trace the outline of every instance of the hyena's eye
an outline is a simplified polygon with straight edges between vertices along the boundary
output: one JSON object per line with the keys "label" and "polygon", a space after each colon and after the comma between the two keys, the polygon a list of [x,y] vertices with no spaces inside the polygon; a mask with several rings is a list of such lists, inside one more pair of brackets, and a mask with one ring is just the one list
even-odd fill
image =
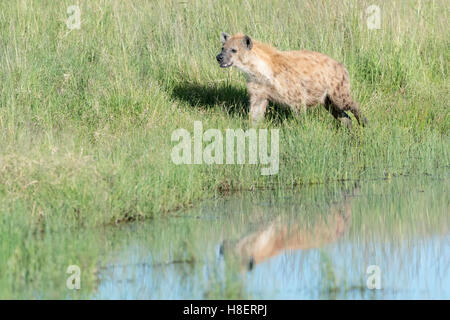
{"label": "hyena's eye", "polygon": [[238,52],[237,51],[237,50],[233,48],[233,49],[230,50],[234,53]]}

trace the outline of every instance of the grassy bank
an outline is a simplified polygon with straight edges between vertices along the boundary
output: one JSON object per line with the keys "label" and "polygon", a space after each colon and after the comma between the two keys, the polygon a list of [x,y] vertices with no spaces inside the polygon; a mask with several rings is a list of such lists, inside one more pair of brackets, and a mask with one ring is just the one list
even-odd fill
{"label": "grassy bank", "polygon": [[[352,179],[364,179],[398,175],[422,175],[450,165],[450,129],[448,72],[450,53],[449,49],[448,6],[446,1],[381,1],[381,30],[367,29],[365,9],[374,1],[298,1],[233,1],[209,1],[80,1],[81,29],[69,30],[66,25],[67,9],[74,1],[3,1],[0,5],[0,257],[0,283],[9,288],[16,282],[1,276],[8,270],[35,263],[29,270],[39,270],[47,261],[36,252],[46,247],[43,243],[35,244],[37,238],[53,232],[76,232],[83,228],[142,218],[154,217],[230,190],[292,187],[300,184]],[[265,125],[280,130],[280,169],[278,175],[266,177],[260,175],[260,167],[253,165],[175,166],[171,160],[171,133],[178,128],[192,129],[194,120],[201,120],[205,129],[247,128],[247,97],[244,77],[236,71],[220,69],[214,59],[220,48],[219,31],[234,32],[243,31],[259,40],[271,43],[281,49],[308,49],[323,52],[344,63],[349,69],[355,98],[359,101],[371,124],[353,135],[336,126],[332,117],[321,107],[296,117],[271,106]],[[25,272],[14,276],[24,282],[36,279],[37,273]],[[81,237],[72,246],[79,248],[85,243]],[[84,253],[87,265],[93,262]],[[70,260],[68,254],[60,259]]]}

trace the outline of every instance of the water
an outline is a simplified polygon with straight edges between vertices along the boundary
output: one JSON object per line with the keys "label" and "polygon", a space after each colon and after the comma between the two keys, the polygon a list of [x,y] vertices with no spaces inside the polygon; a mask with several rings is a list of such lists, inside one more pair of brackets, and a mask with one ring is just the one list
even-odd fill
{"label": "water", "polygon": [[[121,244],[108,253],[104,263],[99,267],[98,284],[92,297],[103,299],[224,299],[232,298],[281,299],[450,299],[449,256],[449,234],[448,229],[450,201],[448,191],[448,179],[429,178],[420,179],[397,178],[386,180],[304,187],[289,191],[258,191],[246,192],[215,201],[208,201],[190,211],[177,213],[177,218],[165,218],[129,225],[115,233]],[[371,290],[370,285],[380,286]]]}

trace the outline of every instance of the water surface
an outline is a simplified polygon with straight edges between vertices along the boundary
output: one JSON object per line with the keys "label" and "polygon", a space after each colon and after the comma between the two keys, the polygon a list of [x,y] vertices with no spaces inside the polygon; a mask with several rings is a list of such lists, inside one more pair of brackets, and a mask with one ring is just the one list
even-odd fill
{"label": "water surface", "polygon": [[[105,263],[100,266],[98,276],[99,281],[93,297],[104,299],[206,299],[210,298],[301,299],[450,299],[449,256],[449,236],[448,228],[450,203],[448,191],[448,179],[428,177],[423,179],[401,178],[365,182],[310,186],[288,191],[258,191],[246,192],[215,201],[211,200],[196,208],[176,214],[178,218],[165,218],[131,224],[120,231],[121,246],[108,254]],[[369,288],[368,284],[376,285],[377,274],[380,289]]]}

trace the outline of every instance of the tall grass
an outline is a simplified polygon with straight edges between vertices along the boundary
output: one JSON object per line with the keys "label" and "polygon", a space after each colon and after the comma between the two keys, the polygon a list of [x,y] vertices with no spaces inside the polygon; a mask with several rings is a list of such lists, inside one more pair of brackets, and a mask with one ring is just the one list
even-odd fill
{"label": "tall grass", "polygon": [[[378,1],[381,11],[381,30],[367,29],[365,9],[374,1],[185,1],[18,1],[0,2],[0,233],[2,241],[0,272],[18,247],[32,243],[35,235],[82,228],[157,216],[176,209],[193,205],[199,200],[219,195],[225,191],[292,187],[302,184],[349,179],[365,179],[392,175],[433,173],[438,167],[449,167],[449,47],[448,6],[446,1]],[[278,175],[264,178],[256,165],[174,165],[170,158],[172,131],[181,127],[192,130],[193,120],[201,120],[205,129],[248,128],[245,78],[237,72],[218,68],[215,57],[220,48],[219,31],[247,33],[256,39],[270,43],[281,49],[308,49],[323,52],[344,63],[350,72],[354,94],[370,122],[370,126],[351,134],[336,125],[332,117],[321,107],[299,116],[289,114],[272,105],[269,109],[265,125],[280,129],[280,170]],[[67,7],[77,3],[81,9],[81,29],[69,30],[66,25]]]}
{"label": "tall grass", "polygon": [[[88,224],[151,216],[192,203],[226,188],[287,187],[302,183],[354,178],[381,177],[387,174],[418,174],[432,172],[436,166],[449,166],[449,139],[448,82],[449,44],[448,11],[444,1],[412,1],[380,2],[382,22],[379,31],[366,28],[365,9],[370,2],[352,1],[336,3],[331,1],[269,2],[238,1],[214,2],[194,1],[185,3],[169,2],[86,1],[80,3],[82,23],[80,30],[69,30],[66,25],[68,1],[26,2],[2,3],[1,30],[0,188],[4,215],[16,215],[19,203],[28,217],[41,217],[49,222],[61,217],[69,223]],[[236,71],[220,70],[213,59],[220,46],[218,33],[222,30],[233,32],[242,31],[282,49],[306,48],[323,52],[344,63],[350,71],[354,94],[370,120],[370,127],[359,131],[356,137],[336,127],[333,118],[320,108],[296,118],[271,107],[266,125],[281,128],[280,173],[273,177],[261,177],[256,166],[175,166],[170,160],[170,133],[180,126],[192,130],[193,120],[201,120],[206,128],[247,128],[245,79]]]}

